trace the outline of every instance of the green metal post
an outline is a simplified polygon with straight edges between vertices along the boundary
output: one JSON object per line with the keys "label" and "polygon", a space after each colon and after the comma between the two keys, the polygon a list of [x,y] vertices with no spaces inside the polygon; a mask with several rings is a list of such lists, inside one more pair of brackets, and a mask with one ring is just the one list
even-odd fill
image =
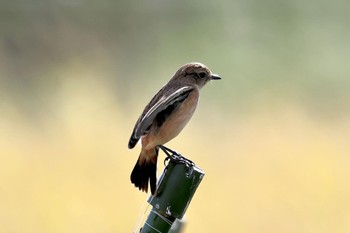
{"label": "green metal post", "polygon": [[[168,233],[175,220],[177,219],[181,220],[185,213],[196,190],[204,176],[204,172],[189,161],[183,158],[179,160],[170,160],[163,173],[158,184],[158,188],[155,196],[150,196],[148,201],[153,207],[144,225],[140,230],[140,233]],[[173,228],[171,232],[175,232]]]}

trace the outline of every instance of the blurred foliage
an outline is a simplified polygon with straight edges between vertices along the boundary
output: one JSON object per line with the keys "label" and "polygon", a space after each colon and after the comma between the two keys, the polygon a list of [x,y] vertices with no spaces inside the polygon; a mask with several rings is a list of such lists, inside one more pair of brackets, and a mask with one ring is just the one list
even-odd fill
{"label": "blurred foliage", "polygon": [[[324,0],[210,1],[102,1],[67,0],[33,1],[15,0],[0,2],[0,182],[0,232],[131,232],[146,195],[137,191],[129,182],[129,174],[137,158],[138,148],[128,152],[126,144],[133,126],[144,105],[182,64],[193,61],[202,62],[224,79],[204,88],[200,104],[194,117],[182,134],[168,145],[194,160],[205,171],[206,175],[188,211],[186,232],[350,232],[350,167],[348,139],[350,135],[349,107],[350,99],[350,27],[349,2],[345,0],[328,1]],[[159,175],[162,169],[160,157]]]}

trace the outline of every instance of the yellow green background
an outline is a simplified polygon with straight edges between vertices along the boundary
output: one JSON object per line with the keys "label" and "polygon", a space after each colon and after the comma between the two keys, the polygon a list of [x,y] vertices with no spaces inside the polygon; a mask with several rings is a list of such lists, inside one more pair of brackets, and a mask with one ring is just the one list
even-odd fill
{"label": "yellow green background", "polygon": [[[349,2],[344,0],[328,1],[324,0],[210,1],[110,1],[66,0],[34,1],[19,0],[0,2],[0,233],[70,233],[81,232],[90,233],[132,232],[147,197],[130,184],[129,177],[140,149],[128,150],[127,143],[136,119],[150,99],[182,64],[193,61],[202,62],[224,79],[208,84],[203,90],[198,108],[192,120],[181,135],[166,145],[193,160],[206,174],[185,216],[186,225],[185,232],[284,233],[336,232],[341,233],[350,232],[350,51]],[[162,174],[164,154],[160,154],[158,175]]]}

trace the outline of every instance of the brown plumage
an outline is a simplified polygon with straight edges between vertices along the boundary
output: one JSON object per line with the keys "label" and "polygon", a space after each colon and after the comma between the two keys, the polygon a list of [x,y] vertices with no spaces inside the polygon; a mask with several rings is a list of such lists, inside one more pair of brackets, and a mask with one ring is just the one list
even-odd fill
{"label": "brown plumage", "polygon": [[192,116],[196,108],[199,98],[199,91],[208,81],[221,79],[220,77],[211,73],[207,67],[199,63],[188,63],[181,67],[170,80],[152,99],[146,107],[137,121],[129,141],[128,146],[130,149],[134,148],[137,142],[141,139],[142,148],[139,157],[131,174],[131,182],[139,189],[146,192],[148,191],[148,183],[150,183],[151,193],[154,195],[156,191],[156,172],[158,152],[158,145],[163,145],[178,135],[185,126]]}

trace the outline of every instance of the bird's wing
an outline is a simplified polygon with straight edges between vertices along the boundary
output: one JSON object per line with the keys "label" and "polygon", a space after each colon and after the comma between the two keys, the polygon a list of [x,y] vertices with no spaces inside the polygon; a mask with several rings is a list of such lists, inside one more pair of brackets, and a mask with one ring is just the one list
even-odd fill
{"label": "bird's wing", "polygon": [[195,88],[191,86],[186,86],[178,89],[174,92],[167,96],[162,96],[159,100],[152,104],[152,100],[149,105],[145,108],[145,112],[141,115],[136,124],[134,128],[133,132],[129,141],[129,145],[128,146],[130,149],[134,147],[141,136],[147,134],[151,126],[156,119],[158,115],[168,109],[173,110],[179,105],[179,103],[183,102],[186,98]]}

